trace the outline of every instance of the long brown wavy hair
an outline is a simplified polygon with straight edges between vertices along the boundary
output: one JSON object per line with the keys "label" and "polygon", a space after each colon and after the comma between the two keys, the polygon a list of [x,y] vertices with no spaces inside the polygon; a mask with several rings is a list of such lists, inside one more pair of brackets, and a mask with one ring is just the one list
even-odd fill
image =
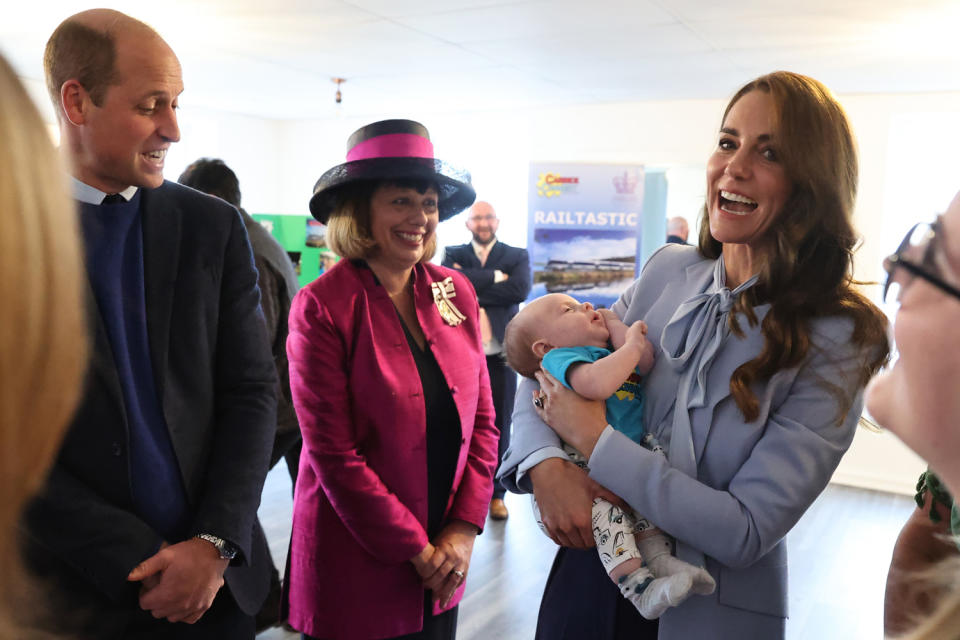
{"label": "long brown wavy hair", "polygon": [[[800,366],[811,348],[811,321],[820,317],[841,315],[853,318],[854,328],[850,341],[868,353],[858,372],[859,386],[864,386],[886,361],[889,354],[885,315],[854,288],[853,255],[859,239],[851,223],[858,181],[858,157],[852,131],[845,112],[829,90],[817,80],[792,72],[778,71],[757,78],[740,89],[729,102],[724,113],[723,122],[736,102],[751,91],[762,91],[770,95],[775,105],[780,157],[793,191],[762,240],[760,250],[764,258],[758,284],[739,297],[730,315],[730,330],[742,336],[738,316],[744,316],[752,327],[758,323],[752,307],[769,302],[771,307],[760,325],[765,345],[760,355],[737,368],[730,381],[731,393],[748,423],[759,417],[758,401],[750,386],[756,381],[767,380],[778,371]],[[701,213],[699,252],[713,260],[721,256],[722,244],[711,236],[707,207]],[[824,383],[839,402],[838,424],[842,422],[854,399]]]}

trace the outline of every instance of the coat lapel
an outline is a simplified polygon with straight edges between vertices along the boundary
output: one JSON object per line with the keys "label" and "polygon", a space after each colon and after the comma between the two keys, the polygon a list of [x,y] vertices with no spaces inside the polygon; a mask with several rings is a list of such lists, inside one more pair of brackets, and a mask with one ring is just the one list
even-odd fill
{"label": "coat lapel", "polygon": [[[677,305],[659,305],[653,313],[648,314],[643,318],[647,323],[649,328],[648,337],[653,342],[656,349],[660,350],[660,340],[664,328],[670,321],[673,313],[679,304],[706,290],[713,278],[712,262],[699,261],[685,268],[686,279],[680,281],[674,280],[667,283],[664,287],[660,297],[668,300],[677,301]],[[647,386],[655,386],[659,391],[656,396],[671,399],[655,404],[650,423],[655,429],[657,425],[666,426],[664,420],[673,407],[676,390],[680,377],[671,367],[660,367],[654,369]],[[658,432],[656,437],[661,437],[662,433]],[[657,357],[663,357],[662,353]]]}
{"label": "coat lapel", "polygon": [[125,404],[112,348],[101,312],[88,280],[86,284],[88,319],[94,349],[91,354],[91,370],[101,378],[108,392],[119,408],[119,414],[122,415],[126,425],[126,413]]}
{"label": "coat lapel", "polygon": [[176,202],[168,197],[163,186],[157,189],[143,190],[142,201],[145,297],[148,337],[152,366],[158,397],[163,398],[165,376],[166,372],[173,298],[177,278],[182,220],[182,212]]}
{"label": "coat lapel", "polygon": [[477,269],[481,268],[481,264],[474,251],[472,243],[464,244],[460,263],[465,268],[473,268]]}
{"label": "coat lapel", "polygon": [[[484,267],[492,270],[498,267],[503,257],[504,249],[503,243],[498,240],[491,249],[486,261]],[[472,244],[471,249],[472,251]]]}

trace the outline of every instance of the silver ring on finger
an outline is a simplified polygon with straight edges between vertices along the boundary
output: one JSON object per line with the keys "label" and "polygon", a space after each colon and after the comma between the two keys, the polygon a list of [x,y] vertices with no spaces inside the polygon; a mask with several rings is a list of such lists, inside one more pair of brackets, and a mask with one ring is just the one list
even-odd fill
{"label": "silver ring on finger", "polygon": [[454,570],[451,574],[457,577],[459,581],[463,581],[465,575],[464,571],[460,570]]}

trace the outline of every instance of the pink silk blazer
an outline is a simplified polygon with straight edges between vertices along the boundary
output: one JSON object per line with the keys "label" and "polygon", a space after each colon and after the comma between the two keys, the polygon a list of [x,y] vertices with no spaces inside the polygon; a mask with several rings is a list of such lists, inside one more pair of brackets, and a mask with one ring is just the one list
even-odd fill
{"label": "pink silk blazer", "polygon": [[[427,545],[427,486],[426,417],[419,375],[396,311],[387,293],[368,268],[345,259],[297,294],[290,313],[288,348],[292,394],[304,439],[295,494],[288,583],[290,623],[306,634],[322,638],[379,638],[413,633],[422,627],[424,588],[410,560]],[[445,376],[460,416],[462,442],[445,520],[460,519],[483,528],[492,490],[492,478],[497,462],[498,437],[485,358],[481,345],[476,296],[467,278],[455,271],[428,263],[414,267],[415,308],[426,341]],[[453,327],[440,314],[430,285],[451,278],[454,291],[449,300],[466,318]],[[462,596],[462,586],[448,607],[456,605]]]}

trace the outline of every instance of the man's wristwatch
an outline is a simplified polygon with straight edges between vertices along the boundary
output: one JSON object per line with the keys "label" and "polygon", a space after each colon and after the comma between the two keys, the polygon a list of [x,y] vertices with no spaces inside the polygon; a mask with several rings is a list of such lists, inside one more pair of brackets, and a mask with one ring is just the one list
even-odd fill
{"label": "man's wristwatch", "polygon": [[206,541],[212,544],[217,550],[221,559],[228,560],[232,560],[236,557],[238,550],[233,544],[217,536],[206,533],[199,533],[195,537]]}

